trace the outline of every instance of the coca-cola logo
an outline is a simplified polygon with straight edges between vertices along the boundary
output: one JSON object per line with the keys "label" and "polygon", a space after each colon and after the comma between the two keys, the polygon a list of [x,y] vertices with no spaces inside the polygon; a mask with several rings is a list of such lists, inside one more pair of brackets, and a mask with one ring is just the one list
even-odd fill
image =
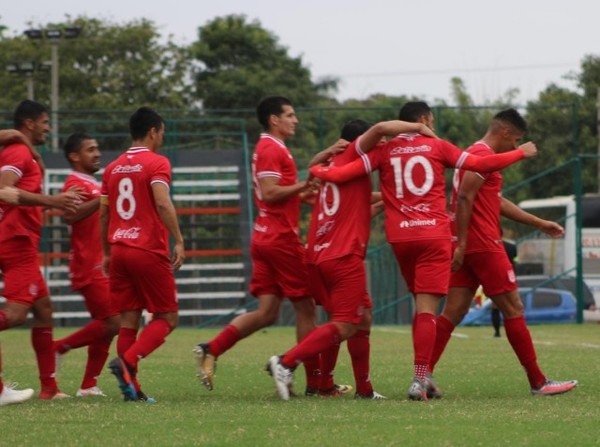
{"label": "coca-cola logo", "polygon": [[126,229],[122,229],[120,228],[115,231],[113,235],[113,239],[138,239],[140,236],[140,232],[141,228],[139,227],[133,227]]}

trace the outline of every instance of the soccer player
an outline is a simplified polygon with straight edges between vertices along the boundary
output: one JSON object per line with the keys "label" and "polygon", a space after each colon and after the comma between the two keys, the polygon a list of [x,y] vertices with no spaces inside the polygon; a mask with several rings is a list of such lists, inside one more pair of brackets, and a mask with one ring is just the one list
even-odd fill
{"label": "soccer player", "polygon": [[71,243],[69,267],[72,289],[82,294],[87,308],[93,320],[81,329],[66,337],[54,342],[58,362],[69,350],[88,346],[88,356],[86,368],[80,388],[76,393],[77,397],[106,396],[97,385],[97,378],[100,374],[109,354],[110,345],[119,328],[119,312],[112,304],[108,279],[102,271],[102,248],[100,236],[99,207],[101,186],[93,176],[100,168],[100,152],[97,141],[90,136],[82,133],[75,133],[68,138],[64,146],[65,155],[73,170],[64,181],[63,192],[75,188],[85,192],[84,200],[75,213],[67,212],[63,213],[63,220],[70,225]]}
{"label": "soccer player", "polygon": [[[532,393],[536,395],[552,395],[566,392],[578,385],[576,380],[560,382],[547,379],[537,364],[535,348],[525,321],[523,305],[518,293],[514,270],[502,242],[500,215],[521,223],[533,226],[553,237],[561,237],[565,230],[557,223],[541,219],[525,211],[501,196],[502,186],[502,175],[498,172],[487,173],[456,171],[453,183],[454,187],[451,210],[452,230],[457,239],[452,261],[452,273],[449,292],[443,311],[437,319],[437,337],[430,364],[432,372],[444,350],[455,327],[467,312],[474,292],[481,283],[485,295],[491,298],[503,314],[506,336],[527,375]],[[512,150],[523,136],[527,128],[525,120],[515,109],[506,109],[494,116],[484,137],[466,151],[471,154],[486,157]]]}
{"label": "soccer player", "polygon": [[[347,339],[352,359],[357,388],[356,397],[379,400],[386,398],[373,390],[369,377],[369,342],[372,304],[367,289],[364,261],[370,230],[372,195],[370,177],[364,175],[338,186],[334,183],[326,182],[321,185],[317,202],[314,208],[309,231],[307,261],[309,272],[309,281],[315,295],[331,316],[330,321],[316,329],[282,357],[274,356],[269,360],[268,366],[281,399],[288,400],[293,371],[299,364],[321,352],[322,364],[328,362],[335,364],[340,342]],[[356,159],[366,157],[365,152],[372,149],[385,134],[405,132],[425,132],[430,136],[435,136],[425,125],[417,123],[393,122],[387,132],[382,132],[381,125],[370,130],[368,124],[363,121],[354,121],[345,126],[341,137],[354,141],[342,153],[333,158],[331,166],[343,166]],[[325,365],[322,369],[324,382],[321,386],[321,393],[326,395],[334,392],[333,381],[329,373],[334,367]]]}
{"label": "soccer player", "polygon": [[26,137],[28,144],[19,143],[7,145],[0,153],[0,188],[14,187],[19,189],[18,205],[0,204],[0,268],[4,275],[6,305],[0,312],[0,331],[24,324],[30,310],[33,315],[31,334],[32,345],[36,356],[41,384],[40,399],[59,399],[69,397],[59,390],[55,377],[55,355],[53,347],[53,331],[52,308],[47,287],[39,268],[38,259],[38,247],[41,236],[41,222],[42,207],[51,207],[75,212],[80,201],[77,191],[69,191],[52,196],[42,194],[42,171],[36,159],[37,153],[31,147],[43,144],[50,129],[48,113],[44,106],[31,100],[25,100],[18,105],[14,113],[14,127]]}
{"label": "soccer player", "polygon": [[[310,173],[326,181],[343,182],[379,168],[381,186],[384,203],[386,238],[392,246],[403,276],[415,300],[416,315],[413,320],[414,377],[407,396],[413,400],[427,400],[428,396],[435,397],[438,390],[432,379],[426,376],[436,333],[435,313],[441,299],[447,292],[450,273],[451,247],[449,222],[446,209],[444,168],[475,169],[486,172],[500,169],[525,157],[535,156],[537,152],[535,145],[528,143],[513,151],[488,157],[477,157],[464,152],[449,142],[411,133],[405,133],[396,136],[382,147],[343,167],[312,167]],[[404,121],[422,123],[433,129],[433,113],[426,103],[418,101],[405,104],[400,110],[399,118]]]}
{"label": "soccer player", "polygon": [[[257,119],[266,131],[261,135],[256,145],[252,161],[252,172],[255,200],[258,210],[251,241],[251,254],[253,269],[249,292],[258,299],[258,308],[254,311],[239,315],[214,338],[207,343],[199,343],[194,350],[198,363],[198,375],[202,383],[208,390],[212,390],[216,360],[242,339],[277,321],[282,298],[287,297],[291,301],[296,313],[296,339],[301,340],[314,328],[316,317],[315,303],[308,290],[306,266],[304,262],[305,249],[300,241],[298,231],[301,195],[311,189],[312,181],[298,181],[296,165],[291,153],[284,143],[285,139],[294,135],[299,122],[292,104],[286,97],[272,96],[262,100],[257,107]],[[318,358],[305,363],[308,387],[317,389],[319,383]]]}
{"label": "soccer player", "polygon": [[[118,357],[109,362],[109,367],[116,378],[126,401],[142,400],[150,403],[155,401],[144,394],[137,379],[138,363],[163,344],[178,322],[178,306],[173,272],[180,268],[185,258],[184,245],[175,209],[170,197],[171,167],[168,159],[158,153],[164,139],[165,125],[163,118],[155,111],[147,107],[141,107],[130,116],[129,127],[133,142],[132,147],[107,166],[103,175],[100,205],[100,228],[103,251],[103,270],[109,277],[111,296],[121,315],[121,324],[117,344]],[[153,315],[152,321],[137,335],[144,308]],[[171,260],[169,256],[169,234],[174,238]]]}

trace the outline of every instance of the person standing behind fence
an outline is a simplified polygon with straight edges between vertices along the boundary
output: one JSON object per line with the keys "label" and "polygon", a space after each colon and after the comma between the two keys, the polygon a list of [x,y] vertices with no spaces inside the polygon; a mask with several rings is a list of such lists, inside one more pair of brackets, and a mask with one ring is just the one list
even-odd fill
{"label": "person standing behind fence", "polygon": [[97,141],[90,136],[82,133],[75,133],[68,138],[64,146],[64,153],[73,170],[64,181],[63,192],[75,187],[85,192],[84,201],[75,213],[67,212],[63,213],[63,220],[70,226],[71,244],[69,260],[69,275],[73,290],[82,294],[87,308],[93,320],[81,329],[66,337],[55,341],[54,345],[57,355],[57,368],[61,362],[62,356],[72,349],[88,346],[88,355],[86,368],[80,388],[76,393],[77,397],[106,396],[97,385],[97,380],[106,362],[112,340],[119,329],[119,312],[113,304],[109,290],[109,282],[102,270],[102,246],[100,236],[99,207],[101,186],[93,176],[100,168],[100,152]]}
{"label": "person standing behind fence", "polygon": [[[298,181],[296,164],[284,140],[294,135],[299,122],[292,104],[289,99],[279,96],[271,96],[262,100],[257,107],[257,119],[266,132],[261,134],[254,151],[252,162],[252,172],[255,200],[258,210],[251,241],[251,257],[253,269],[249,292],[258,299],[258,309],[236,317],[217,336],[207,343],[199,343],[194,350],[198,363],[198,375],[202,383],[208,390],[212,390],[216,360],[238,342],[262,328],[273,324],[277,321],[282,299],[289,298],[296,312],[296,335],[298,340],[302,339],[315,327],[316,313],[315,303],[308,291],[306,266],[304,262],[305,249],[300,241],[298,231],[301,195],[312,187],[312,181]],[[305,363],[308,387],[316,389],[319,385],[318,358]]]}
{"label": "person standing behind fence", "polygon": [[48,112],[44,106],[31,100],[25,100],[18,105],[14,113],[14,127],[27,138],[28,144],[19,143],[7,145],[0,153],[0,188],[15,187],[19,189],[18,205],[0,204],[0,268],[4,275],[6,305],[0,312],[0,331],[24,324],[30,310],[33,315],[31,334],[31,341],[36,357],[41,385],[39,399],[61,399],[69,396],[59,390],[55,377],[55,353],[53,347],[53,330],[52,307],[46,283],[40,271],[38,257],[38,248],[41,237],[42,219],[42,207],[51,207],[76,212],[81,199],[76,191],[70,191],[51,196],[42,194],[43,175],[40,166],[35,159],[38,155],[31,146],[43,145],[50,130]]}
{"label": "person standing behind fence", "polygon": [[[133,142],[132,147],[107,166],[103,175],[100,205],[100,227],[103,251],[103,271],[109,276],[110,292],[121,316],[121,324],[117,344],[118,357],[109,362],[109,368],[116,378],[125,400],[155,402],[144,394],[137,379],[138,363],[163,344],[178,323],[178,306],[173,272],[180,268],[185,258],[184,244],[175,209],[170,197],[171,167],[169,160],[158,153],[164,139],[165,125],[163,118],[155,111],[147,107],[141,107],[130,117],[129,126]],[[152,321],[137,335],[144,308],[154,315]],[[170,259],[169,234],[174,238],[174,244]]]}
{"label": "person standing behind fence", "polygon": [[[502,176],[500,172],[485,173],[456,171],[453,182],[453,192],[450,217],[456,242],[453,255],[449,292],[442,312],[437,318],[437,335],[430,362],[431,373],[439,360],[455,327],[468,311],[474,291],[481,283],[484,293],[502,310],[506,335],[509,342],[526,373],[532,395],[553,395],[569,391],[577,385],[577,380],[557,381],[547,379],[538,365],[535,348],[525,321],[523,304],[519,295],[514,270],[502,242],[500,215],[521,223],[534,226],[552,237],[561,237],[565,230],[557,223],[541,219],[525,211],[501,196],[502,186]],[[516,109],[506,109],[494,116],[483,139],[469,148],[467,153],[486,158],[514,149],[527,130],[526,122]]]}

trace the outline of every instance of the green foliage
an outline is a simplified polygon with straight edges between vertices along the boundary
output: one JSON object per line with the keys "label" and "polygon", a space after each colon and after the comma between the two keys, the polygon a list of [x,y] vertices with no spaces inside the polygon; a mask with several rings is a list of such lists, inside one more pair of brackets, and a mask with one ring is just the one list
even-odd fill
{"label": "green foliage", "polygon": [[[214,391],[208,392],[197,381],[191,348],[197,343],[212,338],[217,330],[176,330],[168,337],[167,342],[140,364],[140,379],[145,392],[157,399],[157,404],[123,403],[113,376],[106,371],[99,377],[99,385],[108,394],[107,398],[75,398],[51,402],[34,399],[23,404],[1,408],[3,445],[35,446],[44,445],[74,446],[133,445],[176,446],[204,445],[277,446],[374,446],[451,446],[494,445],[509,446],[596,445],[600,386],[597,376],[600,367],[597,352],[597,325],[578,325],[531,326],[539,361],[545,373],[557,380],[577,378],[581,384],[569,394],[548,398],[531,396],[525,374],[505,338],[493,339],[491,327],[458,328],[436,370],[436,379],[446,395],[439,401],[411,402],[405,398],[412,376],[412,346],[410,326],[374,327],[371,337],[371,379],[376,390],[388,397],[386,401],[355,400],[350,396],[329,399],[300,397],[284,402],[276,396],[272,380],[262,369],[270,355],[287,351],[294,343],[294,330],[290,328],[269,328],[252,335],[219,359]],[[4,377],[18,380],[21,387],[38,388],[37,370],[27,330],[9,330],[2,334]],[[85,366],[85,348],[68,353],[58,378],[64,392],[75,394]],[[342,345],[336,371],[337,383],[353,384],[354,380],[346,347]],[[295,373],[295,389],[301,393],[304,388],[304,370],[300,366]],[[56,337],[66,336],[67,330],[56,330]]]}

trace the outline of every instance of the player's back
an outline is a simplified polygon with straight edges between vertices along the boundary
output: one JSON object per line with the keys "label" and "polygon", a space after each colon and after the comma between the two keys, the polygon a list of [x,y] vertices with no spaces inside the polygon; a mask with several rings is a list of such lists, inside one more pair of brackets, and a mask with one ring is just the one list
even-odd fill
{"label": "player's back", "polygon": [[436,239],[450,237],[450,232],[446,207],[445,183],[444,168],[454,166],[457,148],[446,141],[428,137],[418,134],[401,134],[386,143],[385,147],[376,155],[375,162],[380,171],[382,193],[385,206],[386,233],[389,242],[396,242],[419,239]]}
{"label": "player's back", "polygon": [[160,219],[155,203],[152,189],[152,185],[157,182],[162,183],[168,188],[171,180],[171,171],[168,159],[145,148],[131,148],[108,165],[103,176],[102,195],[108,195],[110,214],[110,221],[108,233],[109,243],[119,244],[154,252],[168,256],[169,250],[169,242],[167,229]]}

